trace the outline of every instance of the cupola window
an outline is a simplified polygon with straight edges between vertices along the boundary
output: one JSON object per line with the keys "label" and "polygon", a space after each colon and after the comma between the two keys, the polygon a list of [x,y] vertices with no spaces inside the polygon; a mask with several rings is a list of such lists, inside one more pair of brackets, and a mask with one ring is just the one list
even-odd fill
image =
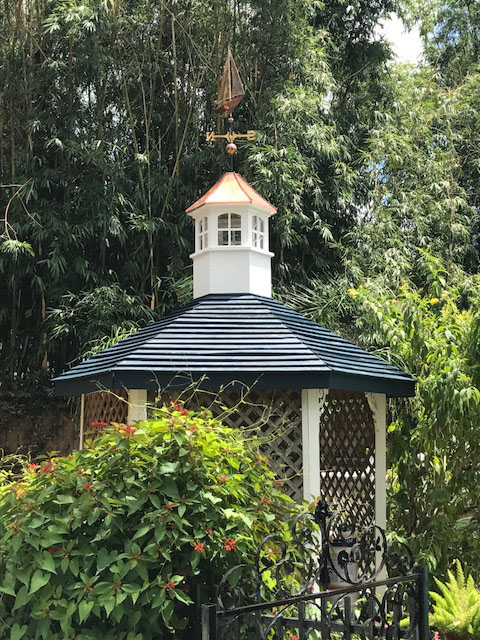
{"label": "cupola window", "polygon": [[252,246],[257,248],[264,249],[265,243],[265,222],[263,218],[255,214],[252,218]]}
{"label": "cupola window", "polygon": [[198,250],[202,250],[208,247],[208,218],[204,217],[199,221],[198,232]]}
{"label": "cupola window", "polygon": [[241,245],[241,217],[239,214],[231,213],[220,214],[218,218],[218,246],[226,246]]}

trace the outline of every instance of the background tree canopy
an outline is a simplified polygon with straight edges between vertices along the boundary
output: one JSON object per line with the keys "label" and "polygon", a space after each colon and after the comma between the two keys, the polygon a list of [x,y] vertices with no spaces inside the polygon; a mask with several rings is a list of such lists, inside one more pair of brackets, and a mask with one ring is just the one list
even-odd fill
{"label": "background tree canopy", "polygon": [[[248,95],[238,110],[239,127],[262,131],[258,142],[242,147],[237,169],[280,208],[272,227],[275,296],[287,296],[302,312],[379,352],[419,378],[417,399],[391,408],[391,518],[400,535],[413,536],[419,553],[441,573],[459,548],[469,562],[480,550],[478,535],[479,506],[475,491],[480,471],[479,381],[478,376],[480,144],[480,8],[474,0],[334,0],[158,0],[3,0],[0,22],[0,201],[3,219],[0,252],[1,389],[35,389],[99,342],[129,332],[190,298],[192,231],[184,211],[228,166],[221,150],[204,142],[204,131],[214,125],[214,96],[228,45],[233,49]],[[419,22],[425,45],[425,61],[415,68],[394,64],[388,45],[376,35],[376,25],[395,10],[408,22]]]}

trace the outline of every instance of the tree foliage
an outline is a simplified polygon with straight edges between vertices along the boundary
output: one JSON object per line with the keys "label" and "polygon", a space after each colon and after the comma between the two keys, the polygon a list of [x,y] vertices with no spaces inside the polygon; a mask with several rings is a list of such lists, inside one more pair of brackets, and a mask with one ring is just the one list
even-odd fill
{"label": "tree foliage", "polygon": [[393,403],[389,437],[391,512],[391,527],[412,541],[417,557],[442,574],[460,549],[463,560],[478,569],[475,559],[480,549],[477,487],[480,477],[479,419],[480,389],[477,360],[480,311],[479,301],[480,283],[477,277],[459,287],[449,284],[448,275],[439,261],[427,257],[423,264],[426,286],[420,288],[406,281],[396,290],[378,290],[374,281],[350,292],[362,310],[358,322],[360,330],[368,332],[371,343],[378,349],[380,355],[414,375],[418,380],[416,397],[408,401]]}
{"label": "tree foliage", "polygon": [[[79,356],[91,341],[103,338],[109,323],[113,332],[145,321],[186,300],[191,289],[189,253],[192,247],[191,223],[183,209],[210,186],[228,164],[220,149],[204,143],[204,128],[218,125],[213,116],[217,82],[228,45],[233,47],[248,94],[238,111],[238,129],[255,128],[262,132],[259,143],[245,148],[239,166],[263,194],[274,199],[281,209],[273,230],[273,246],[280,259],[274,267],[278,284],[291,282],[292,269],[300,282],[335,267],[339,255],[333,243],[355,224],[356,202],[366,198],[358,164],[374,108],[383,101],[382,87],[388,47],[380,42],[368,44],[376,20],[390,8],[390,2],[360,3],[353,14],[344,3],[322,5],[312,0],[235,0],[176,2],[65,0],[52,4],[37,0],[5,0],[0,18],[0,205],[5,215],[0,257],[0,330],[2,334],[3,385],[30,387]],[[88,308],[92,317],[103,316],[101,322],[85,322]],[[343,70],[357,59],[356,66],[347,77]]]}

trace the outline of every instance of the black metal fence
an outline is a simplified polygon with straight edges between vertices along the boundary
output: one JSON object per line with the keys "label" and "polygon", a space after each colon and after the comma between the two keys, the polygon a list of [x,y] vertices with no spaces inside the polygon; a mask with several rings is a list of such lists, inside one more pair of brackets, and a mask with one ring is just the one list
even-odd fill
{"label": "black metal fence", "polygon": [[289,544],[271,534],[262,541],[253,564],[241,564],[229,570],[219,586],[216,603],[202,606],[202,640],[325,640],[342,639],[428,640],[428,575],[425,567],[415,567],[410,549],[403,544],[387,544],[385,531],[373,525],[360,531],[345,513],[332,515],[324,503],[319,503],[315,514],[306,514],[294,520]]}

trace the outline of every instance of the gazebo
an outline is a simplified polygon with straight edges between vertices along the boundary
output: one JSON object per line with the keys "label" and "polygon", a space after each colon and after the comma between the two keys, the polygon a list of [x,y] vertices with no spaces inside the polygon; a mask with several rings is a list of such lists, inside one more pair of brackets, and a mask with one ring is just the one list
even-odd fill
{"label": "gazebo", "polygon": [[[284,481],[285,490],[297,500],[320,496],[328,502],[348,507],[357,519],[386,526],[386,398],[412,396],[415,392],[415,379],[314,322],[271,297],[271,253],[269,249],[269,218],[276,213],[275,207],[264,199],[237,172],[227,172],[206,194],[186,210],[195,222],[195,251],[192,255],[194,290],[192,302],[68,370],[54,380],[56,395],[82,396],[81,440],[84,426],[93,421],[130,421],[147,419],[148,407],[175,399],[184,392],[191,408],[208,405],[216,412],[224,412],[220,405],[232,409],[224,414],[225,421],[233,427],[259,426],[264,436],[264,449]],[[220,403],[212,403],[212,392],[218,392]]]}

